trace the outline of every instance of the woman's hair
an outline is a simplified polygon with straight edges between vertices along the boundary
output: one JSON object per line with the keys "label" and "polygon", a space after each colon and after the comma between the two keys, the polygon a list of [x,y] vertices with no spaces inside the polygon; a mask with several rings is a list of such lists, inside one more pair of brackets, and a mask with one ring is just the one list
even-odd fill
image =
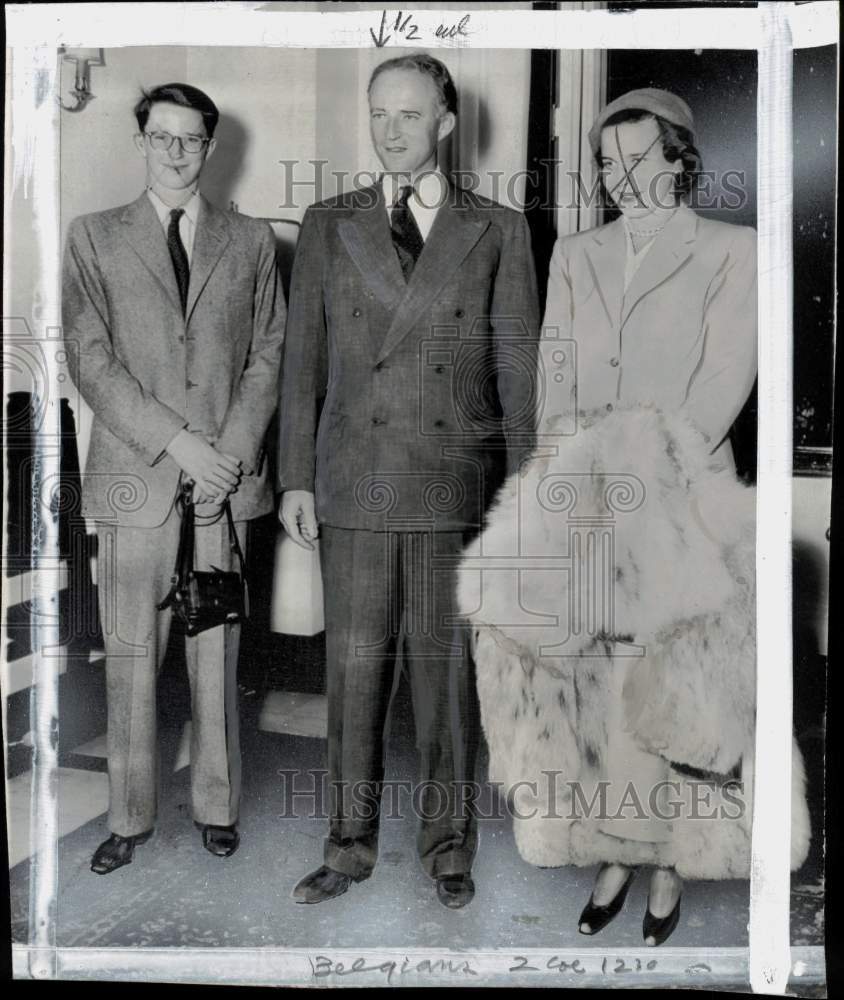
{"label": "woman's hair", "polygon": [[149,91],[142,91],[142,96],[133,109],[140,131],[144,131],[152,105],[156,103],[168,103],[197,110],[202,116],[208,138],[212,138],[219,118],[218,109],[212,100],[202,91],[190,85],[182,83],[170,83],[158,86]]}
{"label": "woman's hair", "polygon": [[[689,197],[697,181],[703,165],[702,157],[694,143],[694,136],[687,128],[672,123],[661,116],[645,110],[637,109],[624,109],[610,116],[604,124],[603,128],[627,122],[636,122],[651,118],[656,121],[662,141],[662,149],[665,159],[672,163],[681,160],[684,167],[675,180],[675,194],[683,199]],[[596,155],[598,166],[602,166],[600,150]]]}
{"label": "woman's hair", "polygon": [[436,88],[442,109],[457,115],[458,107],[457,91],[450,73],[446,66],[439,60],[425,53],[414,53],[392,58],[376,66],[372,73],[368,84],[367,93],[369,93],[376,79],[384,72],[390,70],[415,70],[429,76]]}

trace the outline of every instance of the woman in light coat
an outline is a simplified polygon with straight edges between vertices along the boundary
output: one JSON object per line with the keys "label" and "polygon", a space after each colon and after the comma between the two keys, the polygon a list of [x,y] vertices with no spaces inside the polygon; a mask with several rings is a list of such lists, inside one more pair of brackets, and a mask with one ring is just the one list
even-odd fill
{"label": "woman in light coat", "polygon": [[[461,579],[461,608],[474,621],[481,714],[491,754],[491,776],[513,792],[517,846],[526,859],[540,865],[603,863],[578,925],[581,933],[596,934],[619,912],[638,866],[652,866],[643,936],[649,946],[664,942],[679,920],[682,878],[733,878],[749,876],[755,687],[754,492],[737,481],[728,432],[752,390],[756,373],[756,232],[751,228],[705,219],[685,204],[700,166],[689,105],[666,90],[646,89],[627,93],[604,109],[589,134],[605,189],[622,214],[615,222],[558,240],[551,261],[542,347],[545,393],[535,457],[501,490],[484,534],[468,549]],[[798,867],[809,849],[802,759],[794,746],[792,865]],[[488,557],[507,554],[509,570]]]}

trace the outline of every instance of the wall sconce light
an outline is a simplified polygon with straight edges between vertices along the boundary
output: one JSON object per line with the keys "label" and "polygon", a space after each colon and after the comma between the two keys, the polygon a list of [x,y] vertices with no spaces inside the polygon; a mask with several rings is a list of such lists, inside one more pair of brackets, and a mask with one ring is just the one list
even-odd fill
{"label": "wall sconce light", "polygon": [[105,66],[104,53],[103,48],[81,48],[69,50],[61,46],[59,50],[63,62],[75,63],[75,83],[71,92],[76,100],[74,105],[65,104],[59,96],[59,102],[62,108],[70,112],[78,112],[84,109],[95,96],[90,89],[90,66]]}

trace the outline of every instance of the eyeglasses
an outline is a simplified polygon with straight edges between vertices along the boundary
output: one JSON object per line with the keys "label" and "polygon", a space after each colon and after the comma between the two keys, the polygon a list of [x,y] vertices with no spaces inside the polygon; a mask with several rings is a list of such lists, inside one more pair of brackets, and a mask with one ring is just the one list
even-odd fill
{"label": "eyeglasses", "polygon": [[211,139],[194,135],[181,136],[177,135],[172,135],[166,132],[146,132],[142,133],[149,139],[152,148],[159,151],[168,151],[172,146],[174,141],[178,141],[182,150],[187,153],[194,154],[200,152]]}

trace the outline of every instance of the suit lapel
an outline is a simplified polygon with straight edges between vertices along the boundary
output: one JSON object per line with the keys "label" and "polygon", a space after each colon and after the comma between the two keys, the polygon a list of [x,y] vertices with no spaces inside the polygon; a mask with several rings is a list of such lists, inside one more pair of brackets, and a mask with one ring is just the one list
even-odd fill
{"label": "suit lapel", "polygon": [[220,257],[231,239],[229,222],[226,215],[201,196],[201,205],[197,223],[191,263],[186,314],[188,320]]}
{"label": "suit lapel", "polygon": [[680,205],[656,239],[636,272],[624,297],[622,316],[622,325],[626,322],[638,302],[680,269],[692,254],[697,228],[697,219],[693,212],[684,205]]}
{"label": "suit lapel", "polygon": [[[379,353],[377,361],[385,358],[409,332],[418,318],[430,305],[447,282],[451,278],[488,227],[489,221],[470,208],[456,207],[456,193],[452,187],[446,201],[438,211],[433,225],[407,285]],[[391,255],[397,263],[397,257],[390,240]]]}
{"label": "suit lapel", "polygon": [[608,322],[612,329],[617,329],[621,314],[622,304],[626,248],[623,221],[619,218],[615,222],[597,229],[592,235],[592,243],[585,251],[589,270]]}
{"label": "suit lapel", "polygon": [[338,222],[338,232],[349,254],[369,288],[388,311],[394,312],[406,292],[406,285],[392,241],[386,207],[380,184],[357,191],[355,210],[351,216]]}
{"label": "suit lapel", "polygon": [[167,246],[166,236],[157,214],[145,191],[136,201],[127,206],[120,220],[124,224],[126,238],[144,264],[159,281],[170,297],[176,309],[181,313],[181,304],[173,266]]}

